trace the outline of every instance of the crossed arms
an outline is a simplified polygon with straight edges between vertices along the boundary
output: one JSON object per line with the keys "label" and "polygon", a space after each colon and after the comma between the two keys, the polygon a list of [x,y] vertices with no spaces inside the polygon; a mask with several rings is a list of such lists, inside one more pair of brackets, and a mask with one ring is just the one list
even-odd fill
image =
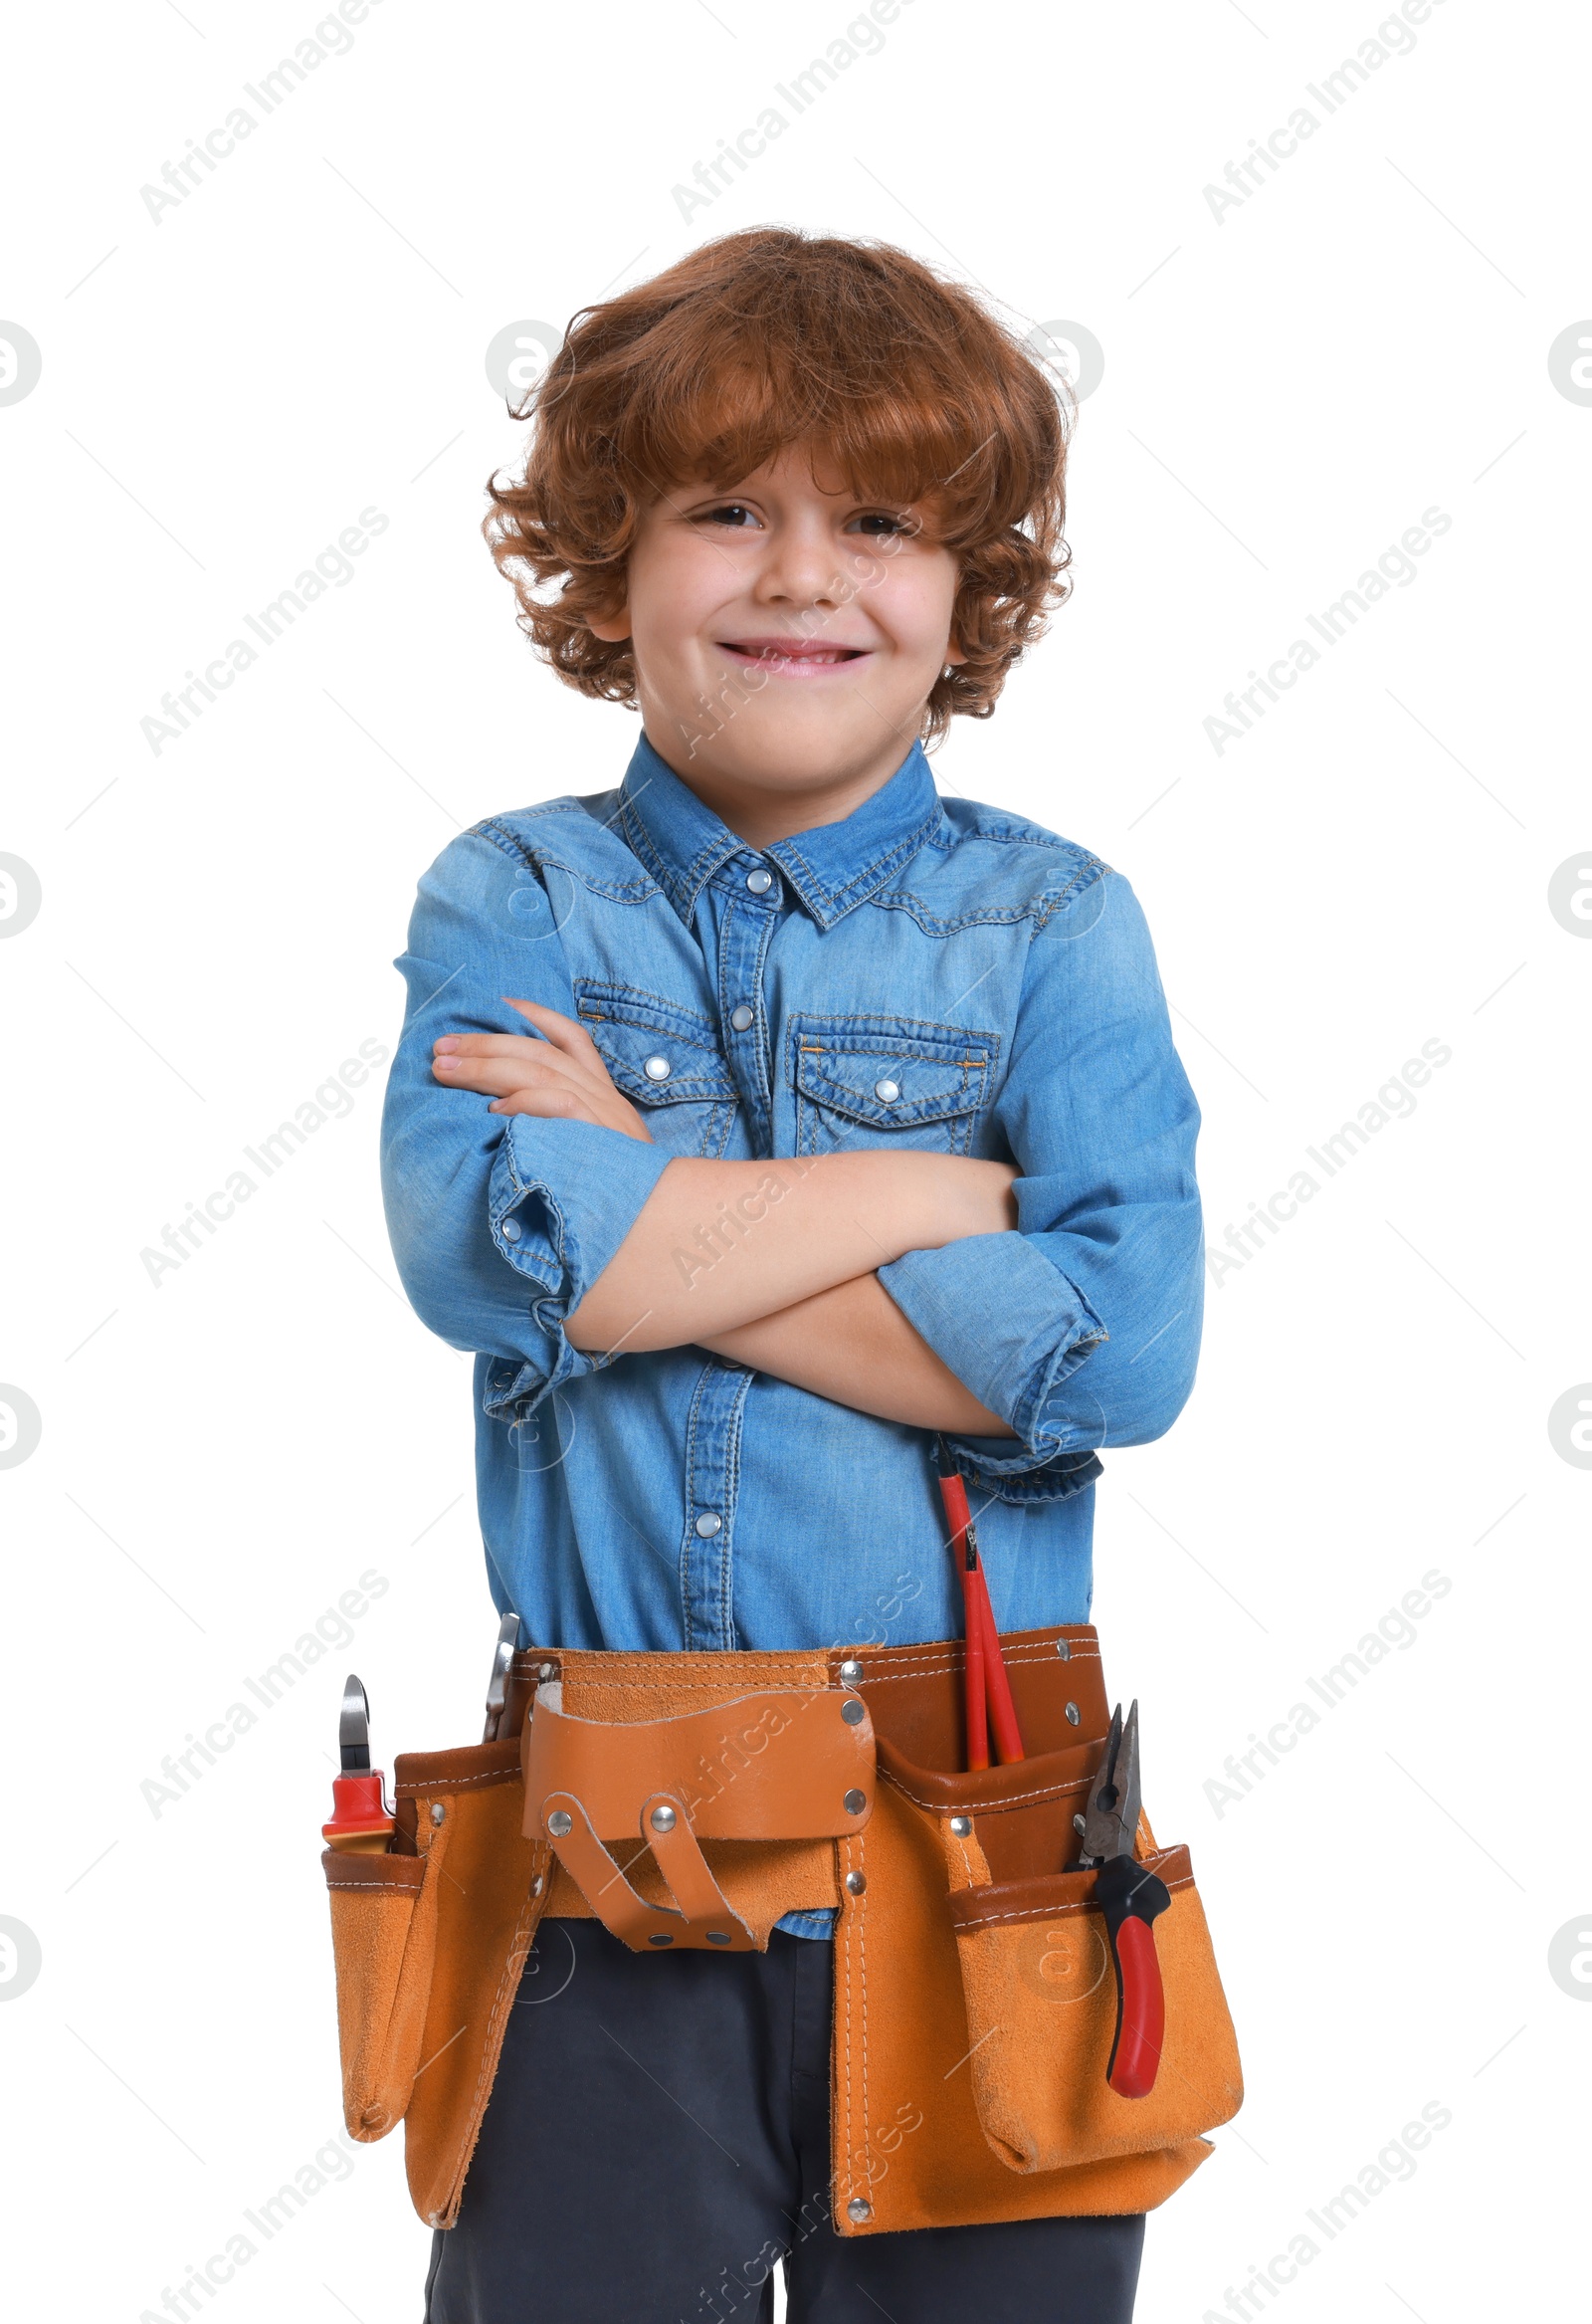
{"label": "crossed arms", "polygon": [[[566,1321],[566,1336],[577,1349],[647,1351],[694,1344],[860,1410],[903,1423],[980,1436],[1008,1437],[1014,1432],[972,1394],[921,1338],[877,1279],[877,1269],[914,1250],[939,1248],[966,1237],[1016,1230],[1012,1166],[947,1155],[871,1149],[817,1159],[742,1162],[677,1158],[668,1164],[618,1251]],[[514,999],[534,1035],[448,1035],[433,1042],[433,1075],[440,1084],[489,1095],[495,1113],[576,1120],[651,1144],[643,1118],[616,1087],[585,1028],[549,1007]]]}

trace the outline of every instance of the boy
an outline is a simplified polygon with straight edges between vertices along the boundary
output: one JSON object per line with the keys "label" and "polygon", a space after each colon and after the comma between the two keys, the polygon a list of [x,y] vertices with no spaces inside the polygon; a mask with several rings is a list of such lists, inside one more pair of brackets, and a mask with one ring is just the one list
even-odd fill
{"label": "boy", "polygon": [[[931,1457],[940,1431],[971,1491],[1000,1630],[1088,1621],[1095,1452],[1163,1432],[1190,1390],[1202,1308],[1194,1101],[1175,1053],[1146,929],[1126,883],[1088,853],[1015,815],[937,795],[922,751],[958,713],[982,717],[1062,592],[1065,430],[1048,378],[972,298],[894,249],[760,230],[728,237],[577,319],[538,393],[524,476],[493,489],[488,533],[536,648],[580,692],[640,708],[643,731],[619,790],[497,815],[453,842],[423,880],[402,967],[410,1001],[384,1114],[384,1190],[401,1276],[423,1320],[476,1359],[480,1504],[494,1599],[537,1645],[669,1652],[948,1639],[961,1627]],[[843,2239],[826,2217],[831,1911],[786,1914],[763,1953],[635,1955],[594,1920],[546,1920],[523,1977],[456,2225],[435,2239],[428,2324],[772,2316],[772,2272],[782,2259],[796,2319],[1000,2317],[1118,2324],[1131,2312],[1143,2217],[1042,2218]]]}

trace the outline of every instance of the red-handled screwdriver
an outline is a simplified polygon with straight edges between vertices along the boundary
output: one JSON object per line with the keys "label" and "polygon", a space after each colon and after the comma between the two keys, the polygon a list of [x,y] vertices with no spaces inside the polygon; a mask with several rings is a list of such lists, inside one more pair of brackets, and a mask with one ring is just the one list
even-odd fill
{"label": "red-handled screwdriver", "polygon": [[382,1771],[370,1769],[368,1701],[360,1679],[351,1673],[345,1681],[339,1720],[339,1748],[341,1772],[333,1781],[333,1818],[321,1827],[326,1847],[348,1853],[388,1852],[395,1821],[384,1800]]}
{"label": "red-handled screwdriver", "polygon": [[936,1471],[963,1596],[964,1614],[964,1689],[968,1772],[988,1770],[991,1744],[1001,1765],[1023,1760],[1025,1754],[965,1487],[942,1435],[935,1442]]}

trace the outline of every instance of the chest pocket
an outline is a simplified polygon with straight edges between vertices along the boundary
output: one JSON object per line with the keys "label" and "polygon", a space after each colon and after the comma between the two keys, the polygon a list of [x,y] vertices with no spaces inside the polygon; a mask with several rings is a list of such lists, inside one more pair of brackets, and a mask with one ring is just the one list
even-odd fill
{"label": "chest pocket", "polygon": [[577,1016],[594,1041],[618,1090],[644,1113],[654,1142],[676,1153],[717,1157],[727,1140],[737,1100],[736,1088],[719,1049],[713,1024],[704,1014],[632,986],[580,978],[574,982]]}
{"label": "chest pocket", "polygon": [[796,1096],[796,1151],[814,1156],[840,1148],[890,1144],[940,1152],[967,1153],[991,1088],[1001,1038],[995,1034],[884,1015],[806,1016],[795,1017],[789,1031],[789,1077]]}

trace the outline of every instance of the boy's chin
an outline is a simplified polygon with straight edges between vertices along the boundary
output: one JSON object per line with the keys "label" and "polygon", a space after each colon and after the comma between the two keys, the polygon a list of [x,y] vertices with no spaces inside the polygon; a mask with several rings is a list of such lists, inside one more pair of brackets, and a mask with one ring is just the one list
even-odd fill
{"label": "boy's chin", "polygon": [[866,729],[848,726],[839,730],[812,732],[799,721],[771,725],[761,734],[743,732],[734,737],[702,738],[692,756],[689,765],[709,770],[717,778],[767,792],[796,793],[862,774],[891,758],[893,766],[906,755],[918,730],[911,722],[891,741],[877,719]]}

